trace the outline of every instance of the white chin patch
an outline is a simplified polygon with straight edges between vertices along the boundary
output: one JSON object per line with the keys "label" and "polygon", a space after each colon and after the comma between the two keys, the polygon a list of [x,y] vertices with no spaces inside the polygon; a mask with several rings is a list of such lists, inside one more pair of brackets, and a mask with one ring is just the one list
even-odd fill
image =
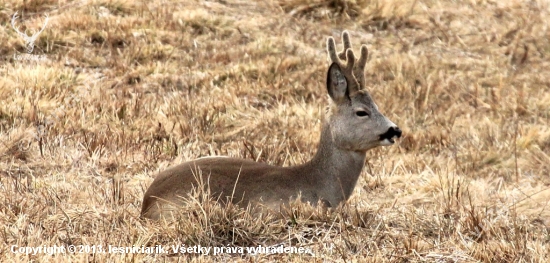
{"label": "white chin patch", "polygon": [[392,137],[392,139],[386,139],[388,138],[381,140],[380,143],[381,146],[386,146],[393,145],[395,142]]}

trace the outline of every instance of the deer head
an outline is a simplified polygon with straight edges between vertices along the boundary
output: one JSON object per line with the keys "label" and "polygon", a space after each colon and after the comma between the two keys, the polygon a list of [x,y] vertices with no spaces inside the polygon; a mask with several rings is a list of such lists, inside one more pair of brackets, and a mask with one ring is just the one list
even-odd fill
{"label": "deer head", "polygon": [[379,111],[377,106],[366,89],[365,70],[368,54],[368,50],[365,44],[361,46],[361,54],[358,60],[356,60],[351,44],[348,31],[343,31],[342,38],[344,49],[340,52],[336,52],[335,42],[332,37],[328,39],[327,44],[328,53],[332,62],[327,74],[327,85],[328,93],[334,103],[331,106],[329,120],[332,137],[338,148],[359,152],[364,152],[372,148],[379,146],[393,145],[395,138],[399,138],[402,133],[399,128]]}

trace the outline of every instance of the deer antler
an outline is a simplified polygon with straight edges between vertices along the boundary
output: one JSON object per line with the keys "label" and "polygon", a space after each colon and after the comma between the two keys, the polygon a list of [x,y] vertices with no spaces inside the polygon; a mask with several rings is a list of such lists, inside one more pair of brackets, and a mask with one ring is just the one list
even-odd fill
{"label": "deer antler", "polygon": [[11,23],[12,27],[20,36],[25,38],[26,41],[28,37],[29,36],[24,33],[20,32],[16,26],[15,25],[15,21],[18,17],[18,12],[15,12],[11,20]]}
{"label": "deer antler", "polygon": [[[351,68],[353,75],[358,82],[360,90],[365,87],[365,77],[364,73],[368,56],[368,50],[365,44],[361,46],[361,53],[356,68],[353,68],[353,64],[355,63],[355,58],[353,52],[349,35],[348,31],[343,31],[342,36],[342,40],[344,47],[342,51],[338,53],[336,51],[335,42],[333,38],[329,37],[327,46],[330,57],[333,63],[337,63],[343,68],[343,64],[340,60],[347,60],[348,66],[351,62],[352,65]],[[351,53],[351,57],[354,57],[351,60],[349,53]]]}
{"label": "deer antler", "polygon": [[345,49],[341,52],[342,56],[346,58],[346,64],[343,63],[338,56],[339,56],[336,51],[335,42],[333,38],[329,36],[327,43],[327,47],[329,55],[333,63],[336,63],[340,68],[342,72],[348,81],[349,84],[348,87],[350,89],[350,93],[356,92],[359,88],[357,80],[354,75],[353,72],[355,61],[355,56],[352,49]]}
{"label": "deer antler", "polygon": [[23,37],[26,43],[27,52],[30,53],[33,51],[34,47],[34,42],[38,37],[44,30],[48,22],[49,17],[46,13],[45,17],[45,21],[43,26],[39,31],[35,33],[31,36],[29,36],[25,33],[20,32],[16,26],[15,25],[15,21],[18,17],[18,12],[15,12],[11,20],[11,24],[13,29],[22,37]]}

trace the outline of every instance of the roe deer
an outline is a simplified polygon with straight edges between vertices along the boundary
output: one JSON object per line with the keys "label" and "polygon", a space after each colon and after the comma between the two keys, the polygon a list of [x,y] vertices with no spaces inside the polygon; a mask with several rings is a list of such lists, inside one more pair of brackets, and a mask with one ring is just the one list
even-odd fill
{"label": "roe deer", "polygon": [[328,38],[327,47],[332,63],[328,70],[326,83],[328,94],[332,101],[323,125],[318,149],[313,159],[302,165],[290,167],[278,167],[243,159],[223,157],[206,157],[187,162],[168,169],[158,174],[145,194],[142,206],[141,217],[153,219],[168,217],[182,205],[184,197],[192,192],[194,188],[207,187],[207,193],[221,202],[229,202],[246,205],[251,204],[276,209],[299,197],[302,202],[308,202],[315,206],[319,201],[323,206],[334,207],[347,200],[350,196],[360,175],[366,159],[366,151],[375,147],[395,144],[393,139],[401,137],[402,132],[396,125],[379,112],[378,108],[365,88],[364,70],[367,61],[368,51],[366,46],[362,44],[360,57],[357,61],[352,50],[348,32],[344,31],[342,35],[344,49],[338,55],[333,37]]}

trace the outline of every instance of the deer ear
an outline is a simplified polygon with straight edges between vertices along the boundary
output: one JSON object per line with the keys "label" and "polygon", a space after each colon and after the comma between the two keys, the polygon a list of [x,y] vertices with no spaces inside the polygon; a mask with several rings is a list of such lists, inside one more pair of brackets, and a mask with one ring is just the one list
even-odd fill
{"label": "deer ear", "polygon": [[340,66],[336,63],[332,63],[328,70],[327,77],[327,87],[328,93],[334,102],[340,102],[344,100],[350,100],[349,96],[348,81],[345,76]]}

